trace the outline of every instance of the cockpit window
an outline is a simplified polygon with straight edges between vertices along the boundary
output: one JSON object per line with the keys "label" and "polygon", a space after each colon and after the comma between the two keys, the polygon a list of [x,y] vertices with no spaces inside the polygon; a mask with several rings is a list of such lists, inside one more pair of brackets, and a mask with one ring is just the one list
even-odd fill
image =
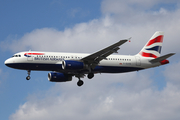
{"label": "cockpit window", "polygon": [[11,57],[21,57],[21,55],[14,55]]}

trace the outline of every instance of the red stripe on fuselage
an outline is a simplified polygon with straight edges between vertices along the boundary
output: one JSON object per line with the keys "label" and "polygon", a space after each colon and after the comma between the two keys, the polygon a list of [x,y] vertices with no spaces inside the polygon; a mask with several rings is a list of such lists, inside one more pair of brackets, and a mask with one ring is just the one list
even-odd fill
{"label": "red stripe on fuselage", "polygon": [[162,43],[163,41],[163,35],[159,35],[161,36],[158,36],[155,38],[149,41],[146,46],[149,46],[153,44],[158,42]]}
{"label": "red stripe on fuselage", "polygon": [[26,53],[23,55],[44,55],[44,53]]}

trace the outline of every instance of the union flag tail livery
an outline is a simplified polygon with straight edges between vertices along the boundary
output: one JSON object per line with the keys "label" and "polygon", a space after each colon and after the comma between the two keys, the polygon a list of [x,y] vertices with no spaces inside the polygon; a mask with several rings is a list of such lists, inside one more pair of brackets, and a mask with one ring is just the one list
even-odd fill
{"label": "union flag tail livery", "polygon": [[147,43],[142,49],[139,53],[142,57],[155,58],[160,57],[162,46],[163,41],[164,33],[160,31],[157,31],[150,39]]}
{"label": "union flag tail livery", "polygon": [[30,78],[30,73],[32,70],[41,71],[53,71],[48,74],[48,80],[52,82],[66,82],[71,81],[73,76],[78,78],[77,86],[82,86],[84,82],[81,80],[86,74],[89,79],[93,78],[95,73],[119,73],[137,71],[149,68],[160,66],[169,63],[168,58],[176,53],[165,54],[167,55],[160,56],[162,45],[164,33],[159,31],[153,35],[147,43],[138,54],[133,56],[127,55],[112,55],[113,53],[117,53],[121,45],[130,40],[129,39],[121,40],[120,41],[92,54],[73,53],[51,52],[28,51],[22,52],[17,53],[10,58],[5,61],[5,65],[12,68],[24,70],[27,70],[28,74],[26,78],[28,81]]}

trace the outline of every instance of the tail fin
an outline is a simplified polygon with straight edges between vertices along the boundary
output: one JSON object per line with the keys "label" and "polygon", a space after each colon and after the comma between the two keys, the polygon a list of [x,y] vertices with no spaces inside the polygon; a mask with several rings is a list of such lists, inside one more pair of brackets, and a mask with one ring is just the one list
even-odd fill
{"label": "tail fin", "polygon": [[154,34],[147,43],[142,49],[139,53],[139,55],[141,55],[143,57],[156,58],[160,57],[161,50],[162,46],[164,33],[160,31],[155,32]]}

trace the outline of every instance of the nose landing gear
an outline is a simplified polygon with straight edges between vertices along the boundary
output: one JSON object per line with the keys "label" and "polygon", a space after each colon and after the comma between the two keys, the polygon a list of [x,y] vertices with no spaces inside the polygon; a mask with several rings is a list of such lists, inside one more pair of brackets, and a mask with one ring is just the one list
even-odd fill
{"label": "nose landing gear", "polygon": [[30,72],[32,71],[28,70],[27,73],[28,71],[28,77],[27,75],[26,80],[30,80],[31,76],[30,78]]}

